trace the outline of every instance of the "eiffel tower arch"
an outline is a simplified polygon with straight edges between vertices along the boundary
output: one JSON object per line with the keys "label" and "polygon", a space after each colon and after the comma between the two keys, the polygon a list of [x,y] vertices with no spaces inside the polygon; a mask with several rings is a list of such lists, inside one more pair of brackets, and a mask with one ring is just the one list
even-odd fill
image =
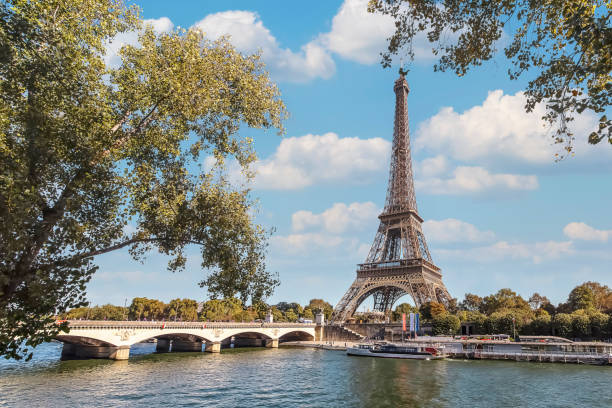
{"label": "eiffel tower arch", "polygon": [[409,88],[404,75],[401,71],[400,76],[395,82],[394,89],[396,97],[392,154],[387,195],[384,209],[379,216],[380,224],[368,255],[364,263],[358,265],[357,277],[335,308],[332,317],[332,323],[341,324],[352,316],[363,301],[372,295],[374,302],[374,310],[388,315],[396,301],[404,295],[410,295],[417,307],[429,301],[435,301],[446,304],[451,298],[442,281],[441,271],[433,262],[421,227],[423,220],[418,213],[414,188],[409,135],[407,100]]}

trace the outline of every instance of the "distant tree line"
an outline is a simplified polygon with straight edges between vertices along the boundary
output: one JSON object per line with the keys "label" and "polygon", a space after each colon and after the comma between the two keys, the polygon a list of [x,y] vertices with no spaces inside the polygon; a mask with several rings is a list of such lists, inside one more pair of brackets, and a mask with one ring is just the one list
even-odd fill
{"label": "distant tree line", "polygon": [[501,289],[497,293],[483,297],[468,292],[460,303],[455,298],[447,306],[434,302],[426,303],[419,309],[407,303],[399,304],[392,314],[393,321],[401,321],[401,313],[420,312],[422,321],[431,323],[435,335],[457,334],[462,323],[472,323],[476,334],[496,334],[503,333],[513,335],[515,329],[518,335],[553,335],[569,338],[578,338],[582,340],[604,340],[612,337],[612,289],[596,282],[585,282],[571,291],[566,302],[554,306],[547,297],[534,293],[527,301],[510,289]]}
{"label": "distant tree line", "polygon": [[175,321],[220,321],[251,322],[264,319],[269,310],[272,314],[275,322],[296,322],[302,320],[314,320],[316,314],[322,312],[328,320],[331,316],[334,307],[329,303],[321,299],[311,299],[307,305],[303,306],[298,303],[281,302],[275,305],[269,305],[263,302],[258,302],[249,306],[244,305],[241,300],[236,298],[220,299],[213,299],[200,303],[192,299],[173,299],[168,303],[155,299],[151,299],[144,297],[138,297],[133,299],[129,307],[124,307],[107,304],[102,306],[84,307],[75,308],[59,316],[60,319],[80,320],[106,320],[117,321],[122,320]]}

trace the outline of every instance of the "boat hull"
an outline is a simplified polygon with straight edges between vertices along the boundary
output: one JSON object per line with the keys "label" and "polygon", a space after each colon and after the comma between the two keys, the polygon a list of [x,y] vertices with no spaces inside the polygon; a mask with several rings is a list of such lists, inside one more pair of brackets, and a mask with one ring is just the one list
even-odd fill
{"label": "boat hull", "polygon": [[347,348],[347,355],[356,356],[387,358],[411,359],[420,360],[436,360],[443,359],[443,356],[437,356],[429,354],[422,353],[422,354],[398,353],[386,352],[373,352],[369,349],[350,347],[352,348]]}

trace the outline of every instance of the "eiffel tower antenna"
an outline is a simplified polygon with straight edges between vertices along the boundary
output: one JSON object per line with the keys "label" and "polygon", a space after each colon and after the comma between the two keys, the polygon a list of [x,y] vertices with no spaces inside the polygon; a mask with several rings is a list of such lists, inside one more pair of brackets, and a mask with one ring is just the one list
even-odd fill
{"label": "eiffel tower antenna", "polygon": [[357,277],[335,308],[332,317],[332,323],[341,324],[351,317],[362,302],[372,295],[374,300],[374,310],[389,315],[393,305],[399,298],[407,294],[411,296],[415,305],[419,307],[430,300],[446,304],[451,298],[442,281],[441,271],[432,261],[421,226],[423,220],[418,213],[413,178],[408,120],[407,101],[409,89],[405,76],[406,72],[400,66],[400,75],[393,86],[396,97],[392,154],[385,206],[379,217],[380,224],[367,258],[363,264],[358,265]]}

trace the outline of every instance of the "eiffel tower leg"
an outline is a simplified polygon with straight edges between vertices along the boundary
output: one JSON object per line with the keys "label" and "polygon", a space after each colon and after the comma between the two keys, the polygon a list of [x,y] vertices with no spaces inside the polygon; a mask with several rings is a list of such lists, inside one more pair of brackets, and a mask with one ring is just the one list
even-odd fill
{"label": "eiffel tower leg", "polygon": [[357,277],[335,308],[332,314],[331,323],[340,324],[347,320],[353,314],[354,310],[358,305],[355,305],[358,295],[363,289],[367,282],[367,279]]}

